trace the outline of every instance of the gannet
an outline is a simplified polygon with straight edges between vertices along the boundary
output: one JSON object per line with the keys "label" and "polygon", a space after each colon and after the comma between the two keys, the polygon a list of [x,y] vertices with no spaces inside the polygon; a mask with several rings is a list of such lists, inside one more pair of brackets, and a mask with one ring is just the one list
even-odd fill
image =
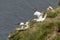
{"label": "gannet", "polygon": [[22,30],[24,27],[24,22],[22,22],[19,24],[19,28],[16,28],[16,30]]}
{"label": "gannet", "polygon": [[26,25],[25,29],[28,29],[29,27],[28,23],[29,25],[29,22],[26,22],[25,25]]}
{"label": "gannet", "polygon": [[50,5],[47,9],[48,12],[49,10],[53,12],[55,12],[55,11]]}
{"label": "gannet", "polygon": [[46,13],[43,18],[43,15],[39,16],[38,19],[33,19],[36,20],[37,22],[44,21],[46,19],[47,15]]}
{"label": "gannet", "polygon": [[35,10],[34,15],[38,17],[41,15],[42,15],[42,13],[38,11],[36,11]]}
{"label": "gannet", "polygon": [[24,25],[23,21],[21,24],[20,22],[20,28],[16,28],[16,30],[24,30],[29,28],[28,24],[30,23],[28,22],[27,21]]}

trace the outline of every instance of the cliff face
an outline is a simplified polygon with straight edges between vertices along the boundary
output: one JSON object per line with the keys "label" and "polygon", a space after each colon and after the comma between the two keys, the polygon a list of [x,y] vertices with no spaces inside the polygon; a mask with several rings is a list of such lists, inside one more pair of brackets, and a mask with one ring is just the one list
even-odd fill
{"label": "cliff face", "polygon": [[60,40],[60,33],[59,35],[60,27],[60,10],[59,12],[60,8],[59,6],[58,8],[53,11],[55,12],[49,11],[47,11],[43,12],[48,14],[48,15],[45,21],[42,22],[30,21],[29,26],[30,28],[26,30],[22,31],[15,30],[13,34],[12,34],[10,38],[9,36],[9,40]]}

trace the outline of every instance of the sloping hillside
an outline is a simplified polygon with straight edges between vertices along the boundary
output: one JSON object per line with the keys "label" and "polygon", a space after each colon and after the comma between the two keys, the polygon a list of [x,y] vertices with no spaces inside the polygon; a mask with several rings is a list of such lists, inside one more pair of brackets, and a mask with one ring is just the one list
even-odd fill
{"label": "sloping hillside", "polygon": [[43,12],[48,14],[48,15],[45,21],[43,22],[30,21],[29,26],[30,28],[26,30],[22,31],[18,31],[16,29],[12,35],[10,35],[12,36],[7,39],[12,40],[60,40],[60,33],[59,35],[60,27],[60,10],[59,12],[60,8],[59,6],[58,8],[53,11],[55,12],[49,11],[47,11]]}

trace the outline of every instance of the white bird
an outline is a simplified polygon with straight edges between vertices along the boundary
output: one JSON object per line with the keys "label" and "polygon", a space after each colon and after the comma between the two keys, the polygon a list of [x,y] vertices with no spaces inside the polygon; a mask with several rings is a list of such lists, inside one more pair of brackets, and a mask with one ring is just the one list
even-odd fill
{"label": "white bird", "polygon": [[52,11],[52,12],[56,11],[50,6],[46,9]]}
{"label": "white bird", "polygon": [[20,24],[21,28],[16,28],[16,30],[25,30],[29,28],[29,24],[28,26],[29,22],[26,22],[25,25],[22,21]]}
{"label": "white bird", "polygon": [[24,22],[21,22],[20,25],[24,25]]}
{"label": "white bird", "polygon": [[16,30],[23,30],[24,26],[24,22],[22,22],[19,24],[19,28],[16,28]]}
{"label": "white bird", "polygon": [[38,19],[33,19],[36,20],[37,22],[44,21],[46,19],[47,15],[46,13],[43,18],[43,15],[39,16]]}
{"label": "white bird", "polygon": [[35,11],[34,15],[38,17],[41,15],[42,15],[42,13],[38,11]]}
{"label": "white bird", "polygon": [[21,28],[19,29],[23,29],[25,24],[23,23],[25,22],[21,22],[20,24]]}
{"label": "white bird", "polygon": [[25,25],[26,25],[25,29],[28,29],[29,27],[28,23],[29,25],[29,22],[26,22]]}

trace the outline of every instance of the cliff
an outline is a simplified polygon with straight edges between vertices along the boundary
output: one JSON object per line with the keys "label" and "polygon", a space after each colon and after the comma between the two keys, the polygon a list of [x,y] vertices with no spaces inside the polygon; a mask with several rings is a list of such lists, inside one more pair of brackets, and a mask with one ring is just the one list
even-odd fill
{"label": "cliff", "polygon": [[57,8],[53,10],[55,11],[53,13],[51,10],[43,12],[45,13],[49,14],[48,15],[46,19],[42,22],[37,22],[32,20],[31,22],[30,20],[29,26],[30,28],[26,30],[22,31],[21,29],[20,31],[16,30],[13,32],[14,33],[10,35],[12,36],[7,39],[12,40],[60,40],[60,32],[59,34],[60,30],[60,7]]}

